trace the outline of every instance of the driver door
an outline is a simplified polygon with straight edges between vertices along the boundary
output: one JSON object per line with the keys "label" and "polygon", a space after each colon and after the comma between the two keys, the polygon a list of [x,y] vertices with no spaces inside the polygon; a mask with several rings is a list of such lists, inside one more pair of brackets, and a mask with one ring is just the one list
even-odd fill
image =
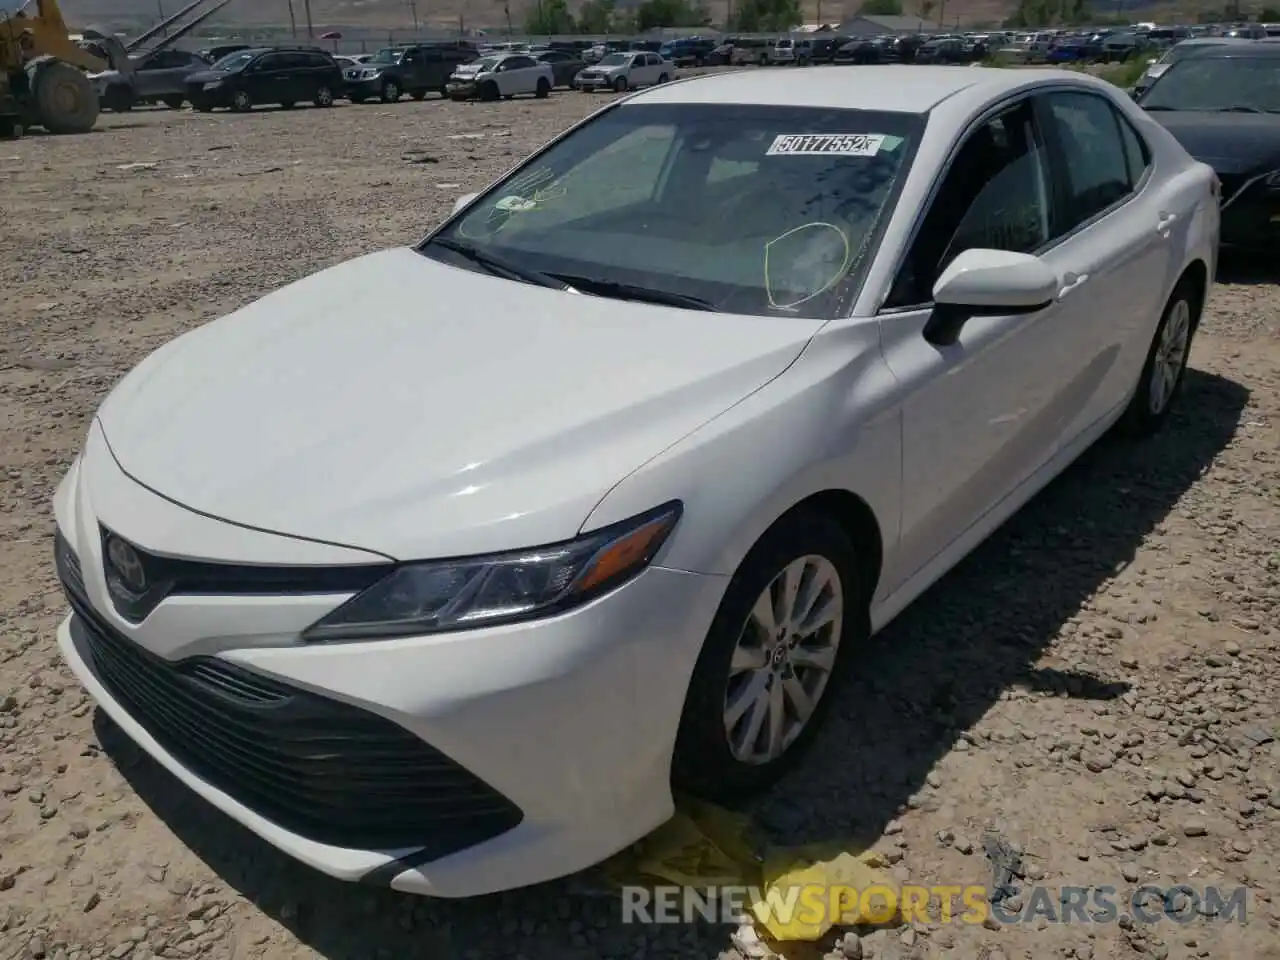
{"label": "driver door", "polygon": [[886,361],[904,390],[901,542],[897,568],[886,572],[887,589],[896,589],[940,554],[1007,497],[1057,451],[1059,404],[1068,402],[1078,327],[1068,299],[1031,314],[970,317],[954,343],[931,342],[924,328],[933,314],[932,288],[943,268],[963,250],[982,247],[1037,254],[1053,242],[1056,219],[1048,154],[1030,101],[1024,99],[986,118],[967,133],[922,221],[879,318]]}

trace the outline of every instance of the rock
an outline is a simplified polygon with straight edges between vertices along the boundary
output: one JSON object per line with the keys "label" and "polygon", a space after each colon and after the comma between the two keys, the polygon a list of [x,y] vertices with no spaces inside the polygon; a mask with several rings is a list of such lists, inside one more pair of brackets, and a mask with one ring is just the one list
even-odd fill
{"label": "rock", "polygon": [[1207,827],[1203,821],[1193,819],[1185,822],[1182,827],[1183,834],[1188,837],[1202,837],[1207,835],[1208,831]]}
{"label": "rock", "polygon": [[861,939],[855,932],[846,932],[838,943],[838,953],[847,960],[863,960],[864,956],[863,944]]}
{"label": "rock", "polygon": [[1142,874],[1138,865],[1131,862],[1127,862],[1121,865],[1120,870],[1122,876],[1125,881],[1129,883],[1137,883],[1141,878]]}

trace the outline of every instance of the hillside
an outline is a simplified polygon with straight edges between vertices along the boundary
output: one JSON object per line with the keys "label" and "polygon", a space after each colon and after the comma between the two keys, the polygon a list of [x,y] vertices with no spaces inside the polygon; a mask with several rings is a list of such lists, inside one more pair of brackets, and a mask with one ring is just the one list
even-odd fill
{"label": "hillside", "polygon": [[[315,26],[339,26],[411,31],[415,5],[418,23],[424,27],[456,29],[460,22],[469,28],[504,28],[506,21],[503,0],[310,0],[312,21]],[[157,22],[160,10],[170,14],[181,8],[180,0],[61,0],[68,19],[76,25],[96,24],[131,31]],[[207,23],[221,32],[234,33],[233,26],[289,25],[289,0],[235,0]],[[947,25],[998,22],[1014,8],[1016,0],[949,0],[932,4],[935,13],[942,7]],[[857,12],[863,0],[801,0],[806,22],[836,22]],[[1179,13],[1216,4],[1193,0],[1155,5],[1136,0],[1103,3],[1096,9],[1113,14],[1121,8],[1137,14],[1142,7],[1153,8],[1155,15],[1167,20],[1176,8]],[[732,0],[703,0],[714,23],[723,23],[730,12]],[[536,0],[510,0],[510,20],[519,31],[526,13]],[[304,0],[293,0],[295,18],[300,28],[305,24]],[[920,0],[905,0],[906,13],[918,13]],[[633,5],[638,0],[620,0],[618,7]],[[570,9],[576,9],[582,0],[570,0]]]}

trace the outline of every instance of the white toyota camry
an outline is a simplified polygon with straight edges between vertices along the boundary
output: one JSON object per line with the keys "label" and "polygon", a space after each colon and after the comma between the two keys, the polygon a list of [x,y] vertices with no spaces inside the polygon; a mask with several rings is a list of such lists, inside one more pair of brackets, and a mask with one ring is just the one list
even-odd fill
{"label": "white toyota camry", "polygon": [[1215,266],[1219,221],[1216,178],[1120,92],[1091,77],[1059,71],[852,67],[819,71],[731,73],[664,85],[610,104],[521,163],[416,246],[375,253],[320,272],[172,341],[145,360],[108,395],[56,497],[56,563],[73,611],[57,631],[62,654],[108,715],[182,783],[271,843],[328,874],[439,896],[467,896],[566,875],[616,852],[672,815],[674,789],[718,799],[767,787],[810,740],[856,647],[891,619],[1116,422],[1137,433],[1158,427],[1174,402]]}

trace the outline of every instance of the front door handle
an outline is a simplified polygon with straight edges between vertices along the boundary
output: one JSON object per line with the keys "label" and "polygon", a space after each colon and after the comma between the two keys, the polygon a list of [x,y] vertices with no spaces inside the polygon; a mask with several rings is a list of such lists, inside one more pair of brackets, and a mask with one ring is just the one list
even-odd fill
{"label": "front door handle", "polygon": [[1058,295],[1060,299],[1068,295],[1086,282],[1088,278],[1088,274],[1079,274],[1068,272],[1063,278],[1063,285],[1060,289]]}
{"label": "front door handle", "polygon": [[1162,234],[1167,234],[1177,219],[1177,215],[1170,213],[1162,213],[1158,221],[1157,228],[1158,232]]}

